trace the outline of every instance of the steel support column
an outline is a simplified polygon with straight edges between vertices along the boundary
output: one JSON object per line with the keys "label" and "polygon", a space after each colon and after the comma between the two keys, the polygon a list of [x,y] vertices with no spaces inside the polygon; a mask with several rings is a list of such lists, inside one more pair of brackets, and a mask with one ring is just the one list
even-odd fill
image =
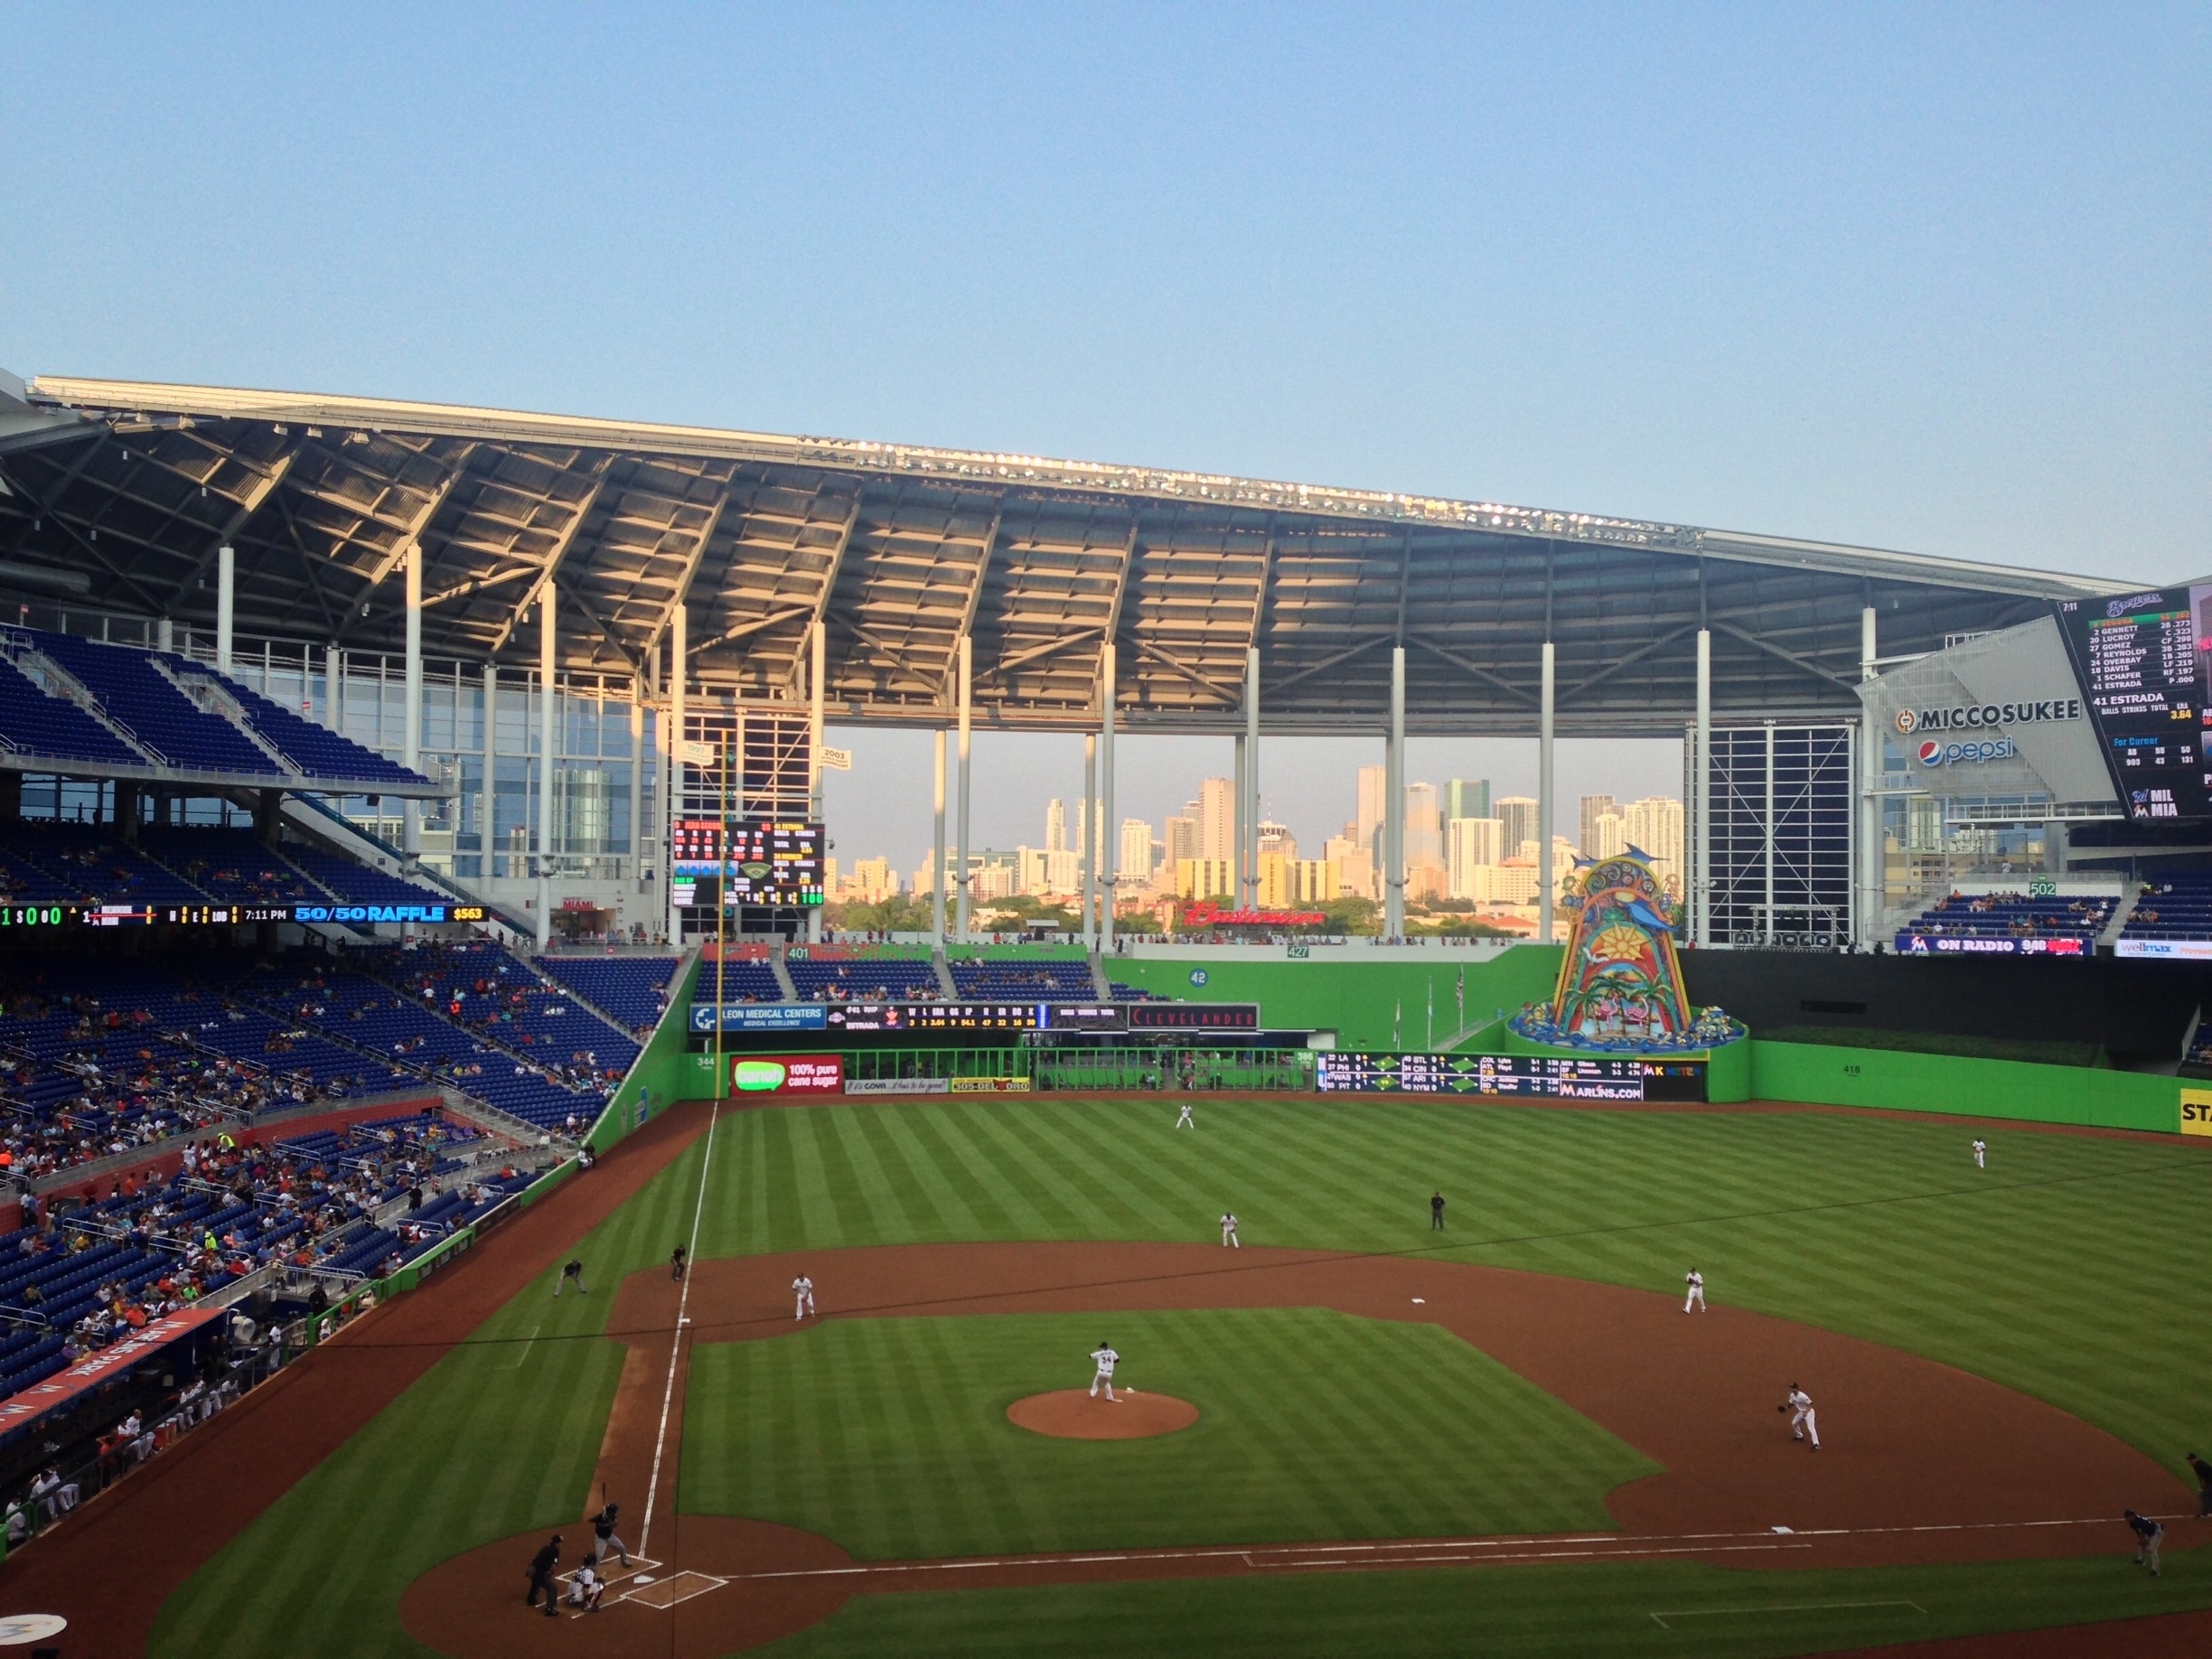
{"label": "steel support column", "polygon": [[931,866],[933,947],[941,951],[946,941],[946,846],[947,842],[946,792],[947,734],[942,726],[933,731],[933,859]]}
{"label": "steel support column", "polygon": [[1258,857],[1260,807],[1260,653],[1256,645],[1247,647],[1244,684],[1244,797],[1240,809],[1240,857],[1243,870],[1240,897],[1243,907],[1256,908],[1258,901]]}
{"label": "steel support column", "polygon": [[234,635],[235,549],[227,543],[218,550],[217,614],[217,668],[227,675],[232,670]]}
{"label": "steel support column", "polygon": [[970,820],[972,659],[971,639],[964,633],[959,642],[957,670],[957,828],[955,858],[955,932],[960,943],[970,940],[970,904],[969,861]]}
{"label": "steel support column", "polygon": [[[669,625],[668,726],[664,737],[665,793],[662,816],[663,829],[672,853],[674,823],[684,812],[684,755],[688,670],[688,605],[680,603],[673,607]],[[682,913],[675,896],[676,890],[671,866],[669,883],[668,942],[680,951],[682,942]]]}
{"label": "steel support column", "polygon": [[1542,648],[1539,754],[1538,873],[1540,886],[1539,942],[1551,943],[1555,935],[1556,872],[1554,867],[1555,795],[1555,644],[1547,639]]}
{"label": "steel support column", "polygon": [[343,733],[342,673],[342,648],[333,642],[325,647],[325,724],[331,730]]}
{"label": "steel support column", "polygon": [[1389,732],[1386,746],[1384,820],[1385,827],[1385,912],[1383,930],[1385,938],[1402,938],[1404,933],[1405,724],[1405,651],[1401,645],[1392,648]]}
{"label": "steel support column", "polygon": [[487,662],[483,669],[483,772],[480,783],[479,827],[483,856],[480,878],[488,883],[496,876],[497,844],[496,836],[497,667]]}
{"label": "steel support column", "polygon": [[[1860,726],[1860,769],[1862,781],[1857,823],[1858,875],[1852,886],[1856,913],[1851,934],[1856,942],[1872,947],[1879,945],[1886,901],[1886,854],[1880,789],[1884,736],[1876,726],[1871,708],[1862,701]],[[1870,604],[1861,612],[1861,678],[1862,685],[1878,678],[1878,611]],[[2046,825],[2047,861],[2049,840],[2056,827]]]}
{"label": "steel support column", "polygon": [[539,794],[538,817],[537,944],[541,953],[550,943],[551,867],[555,845],[553,827],[557,726],[555,680],[557,659],[556,591],[549,582],[539,595],[541,629],[539,661],[540,741],[539,745]]}
{"label": "steel support column", "polygon": [[1711,902],[1711,629],[1701,628],[1697,633],[1693,782],[1694,796],[1691,804],[1694,852],[1692,856],[1691,920],[1692,943],[1701,947],[1710,943]]}
{"label": "steel support column", "polygon": [[[809,686],[810,706],[810,809],[811,820],[819,825],[824,821],[824,779],[823,749],[825,733],[826,626],[819,620],[810,629]],[[808,913],[808,938],[814,942],[821,942],[824,911],[830,895],[825,890],[823,905],[813,906]],[[825,831],[825,861],[828,837]]]}
{"label": "steel support column", "polygon": [[1760,932],[1762,942],[1771,948],[1776,933],[1774,920],[1776,852],[1776,723],[1770,719],[1765,722],[1765,765],[1762,849],[1764,882],[1764,917]]}
{"label": "steel support column", "polygon": [[1097,795],[1098,737],[1096,733],[1083,734],[1083,798],[1079,808],[1077,830],[1078,883],[1082,906],[1082,942],[1087,953],[1097,949],[1096,900]]}
{"label": "steel support column", "polygon": [[[405,562],[404,592],[404,664],[403,764],[410,771],[419,771],[423,689],[422,636],[422,550],[419,541],[409,545]],[[419,857],[421,804],[411,798],[404,803],[403,849],[411,862]]]}
{"label": "steel support column", "polygon": [[638,679],[633,676],[629,714],[629,734],[632,762],[629,779],[629,841],[632,876],[639,893],[644,892],[643,837],[644,779],[644,712]]}
{"label": "steel support column", "polygon": [[1100,950],[1102,955],[1114,950],[1114,909],[1117,899],[1120,862],[1120,837],[1115,814],[1116,651],[1111,640],[1102,646],[1101,660],[1101,716],[1100,740],[1100,785],[1098,811],[1102,898],[1100,926]]}

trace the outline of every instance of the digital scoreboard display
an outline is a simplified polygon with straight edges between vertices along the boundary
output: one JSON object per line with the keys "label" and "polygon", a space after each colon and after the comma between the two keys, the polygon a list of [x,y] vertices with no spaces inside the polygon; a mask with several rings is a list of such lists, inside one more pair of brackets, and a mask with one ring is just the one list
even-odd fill
{"label": "digital scoreboard display", "polygon": [[1630,1101],[1700,1101],[1705,1094],[1706,1062],[1631,1058],[1324,1052],[1317,1056],[1317,1086],[1322,1092],[1410,1093]]}
{"label": "digital scoreboard display", "polygon": [[[824,831],[820,823],[760,820],[730,820],[726,826],[713,819],[681,819],[672,825],[670,869],[675,901],[679,905],[712,907],[726,875],[728,885],[723,900],[729,907],[750,906],[796,908],[824,904]],[[727,828],[726,864],[723,839]]]}
{"label": "digital scoreboard display", "polygon": [[414,923],[432,925],[483,922],[488,912],[479,904],[353,904],[335,903],[221,904],[136,905],[70,903],[0,904],[0,928],[55,928],[161,925],[227,927],[276,923]]}
{"label": "digital scoreboard display", "polygon": [[2057,616],[2124,811],[2135,821],[2212,817],[2212,770],[2205,759],[2207,732],[2212,717],[2212,585],[2146,591],[2122,599],[2062,602]]}

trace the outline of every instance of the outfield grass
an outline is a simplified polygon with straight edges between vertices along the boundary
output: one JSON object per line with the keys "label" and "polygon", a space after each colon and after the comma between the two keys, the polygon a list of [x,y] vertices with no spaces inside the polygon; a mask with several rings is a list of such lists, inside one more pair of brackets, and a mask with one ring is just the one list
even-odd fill
{"label": "outfield grass", "polygon": [[[1198,1102],[1198,1130],[1173,1131],[1173,1101],[961,1101],[746,1112],[725,1120],[717,1136],[700,1255],[905,1242],[1081,1237],[1212,1241],[1223,1208],[1239,1212],[1246,1243],[1419,1251],[1428,1247],[1426,1195],[1440,1186],[1451,1202],[1450,1255],[1673,1291],[1694,1261],[1714,1297],[1918,1351],[2053,1401],[2171,1464],[2212,1436],[2199,1355],[2212,1299],[2189,1253],[2212,1189],[2212,1148],[1845,1115],[1573,1112],[1407,1101]],[[225,1551],[171,1602],[156,1635],[160,1654],[419,1654],[396,1622],[399,1589],[435,1561],[479,1542],[580,1514],[622,1350],[599,1336],[610,1298],[549,1302],[550,1280],[496,1317]],[[1099,1651],[1103,1630],[1163,1651],[1321,1653],[1467,1645],[1468,1618],[1493,1618],[1528,1651],[1804,1651],[1804,1614],[1745,1614],[1740,1632],[1662,1647],[1644,1603],[1752,1586],[1766,1604],[1880,1598],[1880,1585],[1922,1583],[1947,1622],[1865,1641],[2212,1603],[2212,1571],[2180,1554],[2155,1587],[2111,1561],[1921,1573],[1726,1574],[1701,1568],[1595,1565],[1566,1574],[1520,1569],[1069,1591],[860,1598],[793,1651]],[[689,1228],[702,1154],[696,1147],[584,1243],[595,1284],[663,1261]],[[1977,1131],[1992,1143],[1991,1168],[1973,1169],[1966,1143]],[[709,1476],[687,1457],[684,1489]]]}
{"label": "outfield grass", "polygon": [[833,1538],[858,1558],[904,1559],[1123,1547],[1548,1531],[1610,1526],[1603,1495],[1661,1467],[1439,1326],[1375,1322],[1317,1308],[1111,1315],[1111,1341],[1124,1355],[1120,1382],[1186,1400],[1201,1410],[1197,1424],[1170,1437],[1102,1444],[1045,1438],[1011,1425],[1005,1408],[1026,1395],[1086,1383],[1103,1315],[993,1316],[833,1322],[775,1342],[700,1345],[690,1367],[680,1508],[777,1521]]}

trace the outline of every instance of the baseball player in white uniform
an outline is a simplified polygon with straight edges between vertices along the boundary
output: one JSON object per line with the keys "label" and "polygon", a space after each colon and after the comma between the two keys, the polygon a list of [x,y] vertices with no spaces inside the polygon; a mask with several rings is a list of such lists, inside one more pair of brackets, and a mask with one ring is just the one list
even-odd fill
{"label": "baseball player in white uniform", "polygon": [[816,1310],[812,1282],[810,1277],[802,1274],[792,1281],[795,1302],[795,1319],[801,1319]]}
{"label": "baseball player in white uniform", "polygon": [[1821,1447],[1816,1424],[1814,1408],[1809,1397],[1796,1382],[1792,1382],[1786,1401],[1777,1410],[1791,1413],[1790,1424],[1794,1440],[1803,1441],[1810,1437],[1811,1449],[1817,1452]]}
{"label": "baseball player in white uniform", "polygon": [[1972,1151],[1977,1167],[1986,1168],[1986,1146],[1983,1140],[1977,1139],[1972,1142]]}
{"label": "baseball player in white uniform", "polygon": [[1687,1293],[1683,1312],[1705,1311],[1706,1308],[1703,1277],[1701,1272],[1692,1268],[1685,1276]]}
{"label": "baseball player in white uniform", "polygon": [[1237,1235],[1238,1220],[1234,1213],[1223,1213],[1221,1218],[1222,1243],[1224,1247],[1242,1248]]}
{"label": "baseball player in white uniform", "polygon": [[1192,1105],[1186,1101],[1180,1105],[1179,1116],[1174,1127],[1179,1129],[1187,1127],[1195,1129]]}
{"label": "baseball player in white uniform", "polygon": [[1096,1399],[1102,1386],[1108,1401],[1117,1402],[1112,1384],[1112,1379],[1120,1356],[1102,1338],[1100,1346],[1090,1354],[1094,1363],[1095,1373],[1090,1391],[1091,1397]]}

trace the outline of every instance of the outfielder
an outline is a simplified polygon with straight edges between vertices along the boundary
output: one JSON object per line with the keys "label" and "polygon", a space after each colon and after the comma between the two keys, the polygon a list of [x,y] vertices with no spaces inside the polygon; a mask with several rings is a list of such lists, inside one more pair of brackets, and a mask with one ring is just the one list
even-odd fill
{"label": "outfielder", "polygon": [[1822,1448],[1817,1430],[1814,1408],[1809,1397],[1795,1382],[1792,1382],[1786,1400],[1777,1410],[1791,1413],[1790,1424],[1794,1440],[1804,1441],[1810,1436],[1811,1449],[1816,1452]]}
{"label": "outfielder", "polygon": [[801,1319],[816,1310],[811,1278],[802,1274],[792,1281],[795,1302],[795,1319]]}
{"label": "outfielder", "polygon": [[1684,1277],[1688,1293],[1682,1311],[1686,1314],[1693,1310],[1701,1312],[1706,1310],[1704,1282],[1701,1273],[1692,1268]]}
{"label": "outfielder", "polygon": [[1982,1139],[1976,1139],[1972,1143],[1972,1152],[1977,1167],[1986,1168],[1986,1144]]}
{"label": "outfielder", "polygon": [[1224,1247],[1242,1248],[1237,1235],[1238,1221],[1234,1213],[1225,1213],[1221,1218],[1222,1243]]}
{"label": "outfielder", "polygon": [[1186,1101],[1180,1105],[1179,1116],[1174,1127],[1178,1129],[1189,1127],[1195,1129],[1192,1105]]}
{"label": "outfielder", "polygon": [[1120,1356],[1102,1338],[1100,1346],[1090,1354],[1094,1363],[1095,1373],[1090,1391],[1091,1397],[1095,1399],[1102,1386],[1109,1402],[1117,1402],[1112,1384],[1112,1379]]}

